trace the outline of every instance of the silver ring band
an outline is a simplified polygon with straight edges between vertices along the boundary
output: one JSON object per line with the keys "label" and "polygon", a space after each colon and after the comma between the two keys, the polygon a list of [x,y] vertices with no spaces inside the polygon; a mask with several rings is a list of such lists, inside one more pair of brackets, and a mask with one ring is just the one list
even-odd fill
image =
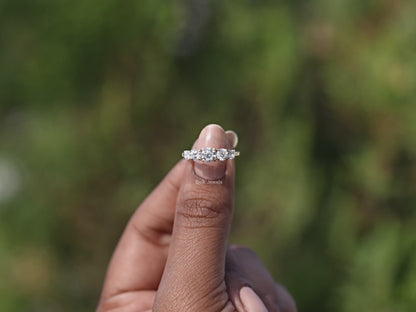
{"label": "silver ring band", "polygon": [[221,148],[219,149],[208,147],[201,149],[186,150],[182,153],[182,157],[187,160],[191,160],[205,162],[221,161],[225,161],[228,159],[234,159],[235,157],[240,155],[240,152],[233,149],[229,149]]}

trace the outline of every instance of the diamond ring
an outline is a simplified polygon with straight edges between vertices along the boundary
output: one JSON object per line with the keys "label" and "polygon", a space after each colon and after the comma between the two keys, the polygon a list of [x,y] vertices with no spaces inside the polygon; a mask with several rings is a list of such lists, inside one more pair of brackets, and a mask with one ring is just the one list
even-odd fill
{"label": "diamond ring", "polygon": [[187,160],[190,160],[206,162],[220,161],[224,161],[228,159],[234,159],[235,157],[240,155],[240,152],[236,151],[233,149],[227,149],[223,148],[217,149],[216,148],[206,147],[207,148],[200,149],[186,150],[182,153],[182,157]]}

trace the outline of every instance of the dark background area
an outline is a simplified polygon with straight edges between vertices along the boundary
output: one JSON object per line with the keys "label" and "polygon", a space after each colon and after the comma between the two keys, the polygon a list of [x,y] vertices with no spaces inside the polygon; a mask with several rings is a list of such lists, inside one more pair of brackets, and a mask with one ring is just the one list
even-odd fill
{"label": "dark background area", "polygon": [[155,0],[131,1],[99,0],[71,1],[31,0],[0,0],[0,311],[93,311],[96,306],[108,261],[126,223],[133,211],[180,157],[182,150],[189,149],[204,124],[217,123],[239,134],[241,155],[237,160],[235,216],[231,242],[247,245],[258,253],[276,278],[292,292],[301,311],[339,312],[414,311],[416,304],[416,3],[412,1],[371,0],[261,1]]}

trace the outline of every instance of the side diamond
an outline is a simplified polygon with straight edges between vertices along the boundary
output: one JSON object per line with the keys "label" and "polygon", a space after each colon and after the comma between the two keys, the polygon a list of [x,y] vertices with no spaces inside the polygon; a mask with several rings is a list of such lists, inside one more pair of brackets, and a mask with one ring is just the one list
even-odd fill
{"label": "side diamond", "polygon": [[218,160],[222,161],[226,161],[224,160],[228,159],[228,153],[227,149],[223,148],[222,148],[218,150],[217,151],[216,156]]}
{"label": "side diamond", "polygon": [[234,159],[236,155],[236,154],[235,150],[229,150],[228,153],[228,158],[230,159]]}
{"label": "side diamond", "polygon": [[182,154],[183,158],[187,160],[191,160],[192,158],[192,156],[191,151],[187,150],[185,150]]}
{"label": "side diamond", "polygon": [[202,156],[199,150],[192,150],[191,153],[192,158],[190,159],[193,159],[195,161],[201,160]]}

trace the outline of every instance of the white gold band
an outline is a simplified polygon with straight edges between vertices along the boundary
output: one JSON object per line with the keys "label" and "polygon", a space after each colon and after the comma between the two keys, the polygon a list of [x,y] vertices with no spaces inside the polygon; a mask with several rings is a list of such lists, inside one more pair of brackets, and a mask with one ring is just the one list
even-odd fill
{"label": "white gold band", "polygon": [[182,153],[182,157],[187,160],[191,160],[205,162],[220,161],[224,161],[228,159],[234,159],[235,157],[240,155],[240,152],[236,151],[233,149],[229,149],[221,148],[219,149],[208,147],[202,149],[186,150]]}

